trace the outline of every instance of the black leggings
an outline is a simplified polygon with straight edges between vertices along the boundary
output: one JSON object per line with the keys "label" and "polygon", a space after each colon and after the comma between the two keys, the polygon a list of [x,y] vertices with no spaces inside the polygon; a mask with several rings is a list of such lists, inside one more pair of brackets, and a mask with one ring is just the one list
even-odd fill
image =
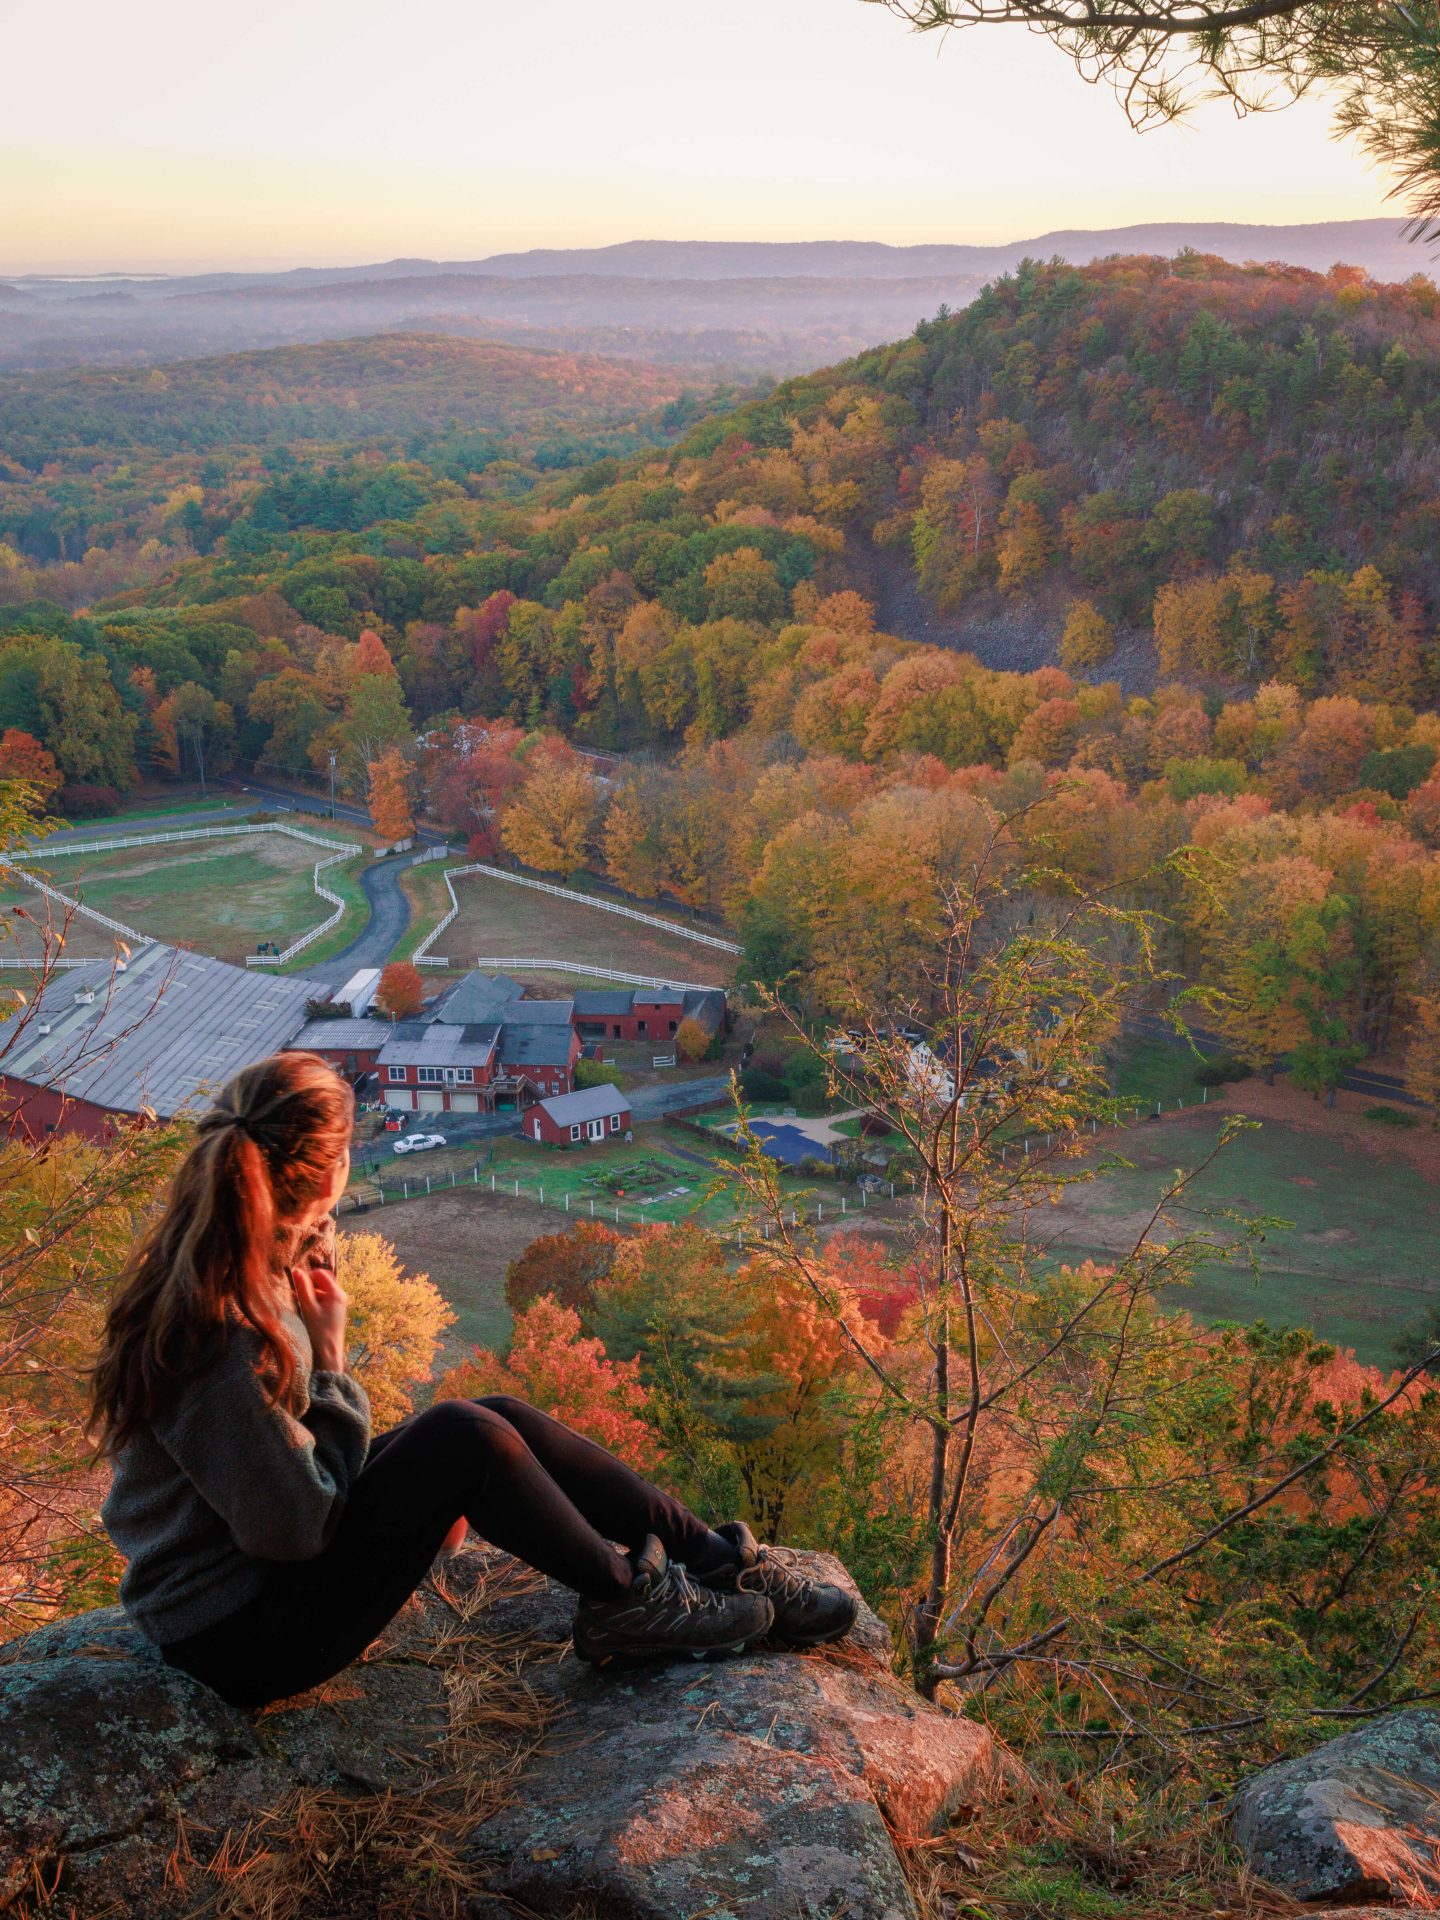
{"label": "black leggings", "polygon": [[374,1439],[350,1492],[336,1534],[320,1555],[300,1563],[265,1563],[265,1586],[251,1602],[208,1629],[162,1648],[163,1657],[238,1706],[253,1708],[313,1687],[351,1663],[402,1607],[424,1577],[451,1527],[463,1516],[481,1536],[581,1594],[596,1599],[620,1596],[630,1587],[630,1564],[611,1541],[637,1548],[653,1532],[671,1556],[704,1571],[727,1558],[727,1546],[677,1500],[654,1487],[602,1448],[516,1398],[441,1401]]}

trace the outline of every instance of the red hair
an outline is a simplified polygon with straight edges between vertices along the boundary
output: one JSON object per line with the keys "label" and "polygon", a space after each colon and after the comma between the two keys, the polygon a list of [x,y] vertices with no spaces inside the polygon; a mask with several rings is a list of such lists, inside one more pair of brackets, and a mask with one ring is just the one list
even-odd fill
{"label": "red hair", "polygon": [[284,1296],[277,1283],[308,1212],[325,1193],[352,1136],[354,1096],[333,1069],[315,1054],[292,1051],[261,1062],[236,1075],[197,1124],[195,1142],[175,1175],[164,1213],[134,1246],[109,1307],[99,1358],[93,1371],[90,1425],[108,1454],[120,1446],[164,1406],[176,1382],[212,1352],[226,1324],[235,1319],[256,1331],[262,1347],[260,1371],[273,1400],[287,1398],[296,1384],[298,1361],[280,1319]]}

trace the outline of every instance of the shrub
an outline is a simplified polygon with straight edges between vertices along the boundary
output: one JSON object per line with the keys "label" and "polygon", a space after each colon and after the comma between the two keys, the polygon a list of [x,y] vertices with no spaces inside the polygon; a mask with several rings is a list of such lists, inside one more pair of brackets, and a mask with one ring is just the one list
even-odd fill
{"label": "shrub", "polygon": [[579,1090],[602,1085],[621,1086],[623,1078],[621,1069],[613,1064],[582,1056],[576,1063],[573,1076],[575,1088]]}
{"label": "shrub", "polygon": [[754,1102],[784,1102],[790,1098],[790,1090],[785,1081],[753,1065],[741,1075],[741,1088],[747,1098]]}
{"label": "shrub", "polygon": [[1378,1105],[1365,1110],[1364,1117],[1368,1120],[1387,1126],[1405,1129],[1413,1128],[1419,1124],[1419,1116],[1414,1112],[1400,1109],[1386,1105]]}
{"label": "shrub", "polygon": [[788,1087],[797,1093],[808,1092],[824,1086],[826,1077],[824,1065],[817,1055],[807,1049],[798,1049],[785,1060],[782,1076]]}
{"label": "shrub", "polygon": [[1207,1087],[1219,1086],[1249,1078],[1254,1070],[1233,1055],[1221,1054],[1208,1059],[1196,1067],[1194,1077],[1197,1084]]}
{"label": "shrub", "polygon": [[56,811],[64,818],[86,818],[106,816],[118,812],[123,804],[122,794],[113,786],[76,782],[61,787],[55,803]]}
{"label": "shrub", "polygon": [[864,1115],[860,1123],[860,1132],[862,1136],[872,1138],[884,1138],[892,1132],[891,1124],[880,1114],[871,1112]]}

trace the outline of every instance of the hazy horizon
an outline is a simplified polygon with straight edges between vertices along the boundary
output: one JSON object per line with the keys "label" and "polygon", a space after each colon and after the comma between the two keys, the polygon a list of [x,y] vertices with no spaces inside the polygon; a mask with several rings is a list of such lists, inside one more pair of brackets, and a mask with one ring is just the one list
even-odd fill
{"label": "hazy horizon", "polygon": [[[64,269],[0,269],[7,281],[44,280],[81,282],[158,280],[208,274],[279,275],[311,269],[345,273],[415,264],[432,265],[441,270],[484,264],[488,259],[560,252],[614,251],[630,247],[682,247],[692,245],[859,247],[880,246],[900,251],[916,247],[968,247],[1001,250],[1074,232],[1121,236],[1159,226],[1202,227],[1246,229],[1258,227],[1280,232],[1311,227],[1382,225],[1393,229],[1398,240],[1406,223],[1400,216],[1372,216],[1287,222],[1244,220],[1232,216],[1169,218],[1082,229],[1052,227],[1041,232],[1009,234],[999,239],[975,239],[967,236],[898,241],[862,234],[812,234],[772,240],[745,234],[700,237],[689,234],[630,234],[619,240],[560,247],[548,242],[448,259],[407,251],[385,257],[305,258],[297,260],[261,259],[163,268],[114,266]],[[1417,245],[1417,272],[1432,264],[1430,252]]]}
{"label": "hazy horizon", "polygon": [[1282,113],[1241,122],[1216,104],[1180,125],[1136,136],[1107,89],[1087,86],[1049,43],[1015,30],[918,37],[884,9],[844,0],[736,0],[720,27],[695,5],[636,0],[601,24],[578,0],[554,0],[543,30],[487,1],[419,0],[400,23],[381,0],[255,0],[242,22],[196,14],[180,0],[141,0],[124,14],[79,0],[61,64],[37,9],[10,22],[10,70],[29,77],[10,97],[0,149],[0,273],[245,271],[372,263],[403,257],[462,260],[526,248],[613,245],[646,233],[695,239],[800,240],[841,233],[890,242],[1000,243],[1057,229],[1118,227],[1158,220],[1289,223],[1399,217],[1382,178],[1351,147],[1331,139],[1329,103],[1320,95]]}

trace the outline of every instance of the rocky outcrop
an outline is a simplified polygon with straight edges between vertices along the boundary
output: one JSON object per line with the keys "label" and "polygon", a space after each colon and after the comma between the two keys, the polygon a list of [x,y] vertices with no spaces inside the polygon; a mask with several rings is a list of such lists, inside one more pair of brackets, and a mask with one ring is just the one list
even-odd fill
{"label": "rocky outcrop", "polygon": [[[480,1920],[526,1908],[538,1915],[570,1916],[581,1903],[609,1920],[666,1920],[695,1912],[730,1920],[846,1914],[850,1920],[912,1920],[915,1912],[892,1837],[922,1838],[988,1789],[995,1759],[983,1729],[927,1707],[890,1675],[886,1629],[866,1608],[847,1642],[826,1652],[665,1667],[609,1679],[577,1663],[566,1647],[571,1598],[500,1556],[473,1549],[455,1558],[362,1662],[316,1693],[250,1717],[164,1666],[114,1609],[87,1615],[0,1650],[0,1905],[22,1910],[59,1875],[59,1909],[80,1917],[122,1911],[159,1917],[194,1912],[217,1892],[210,1861],[230,1859],[255,1814],[306,1788],[357,1798],[392,1795],[392,1819],[423,1821],[461,1751],[491,1754],[495,1776],[483,1794],[464,1781],[458,1802],[469,1810],[457,1850],[471,1880],[469,1911]],[[487,1670],[523,1688],[536,1738],[507,1749],[507,1730],[467,1750],[457,1745],[457,1719],[484,1722]],[[815,1556],[816,1570],[849,1581],[838,1564]],[[285,1845],[279,1828],[265,1838],[271,1854]]]}
{"label": "rocky outcrop", "polygon": [[1412,1709],[1383,1716],[1297,1757],[1264,1770],[1245,1785],[1236,1799],[1233,1830],[1256,1876],[1303,1902],[1355,1908],[1360,1902],[1388,1902],[1406,1912],[1440,1911],[1440,1712]]}

